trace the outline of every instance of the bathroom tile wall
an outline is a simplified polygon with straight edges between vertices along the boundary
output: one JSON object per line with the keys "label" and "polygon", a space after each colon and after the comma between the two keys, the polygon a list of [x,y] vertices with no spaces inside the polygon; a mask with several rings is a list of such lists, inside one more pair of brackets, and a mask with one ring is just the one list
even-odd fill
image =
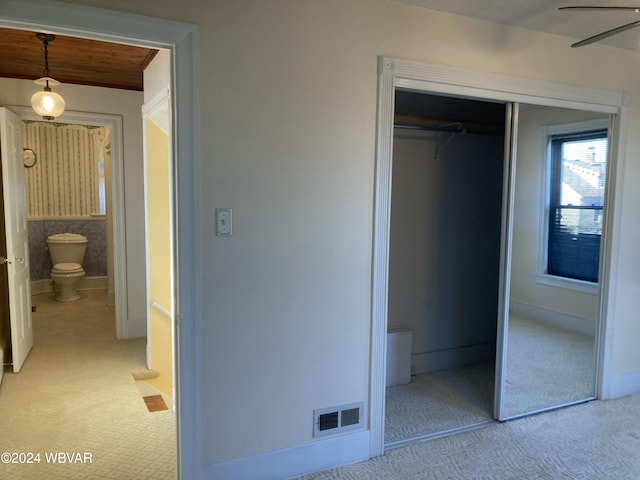
{"label": "bathroom tile wall", "polygon": [[103,218],[87,220],[28,220],[30,271],[32,280],[50,279],[50,271],[52,267],[46,244],[47,237],[54,234],[63,233],[74,233],[86,236],[88,241],[83,267],[87,276],[107,276],[106,239],[106,224]]}

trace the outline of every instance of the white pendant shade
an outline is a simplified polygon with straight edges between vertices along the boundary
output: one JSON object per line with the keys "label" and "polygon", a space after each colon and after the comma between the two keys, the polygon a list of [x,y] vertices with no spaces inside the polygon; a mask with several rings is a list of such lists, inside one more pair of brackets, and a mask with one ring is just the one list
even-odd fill
{"label": "white pendant shade", "polygon": [[42,85],[42,80],[46,80],[45,84],[47,85],[44,90],[35,93],[31,99],[31,105],[35,112],[47,120],[52,120],[61,115],[64,111],[65,105],[65,101],[59,94],[52,92],[49,85],[56,85],[60,83],[50,78],[35,80],[35,82]]}
{"label": "white pendant shade", "polygon": [[36,33],[36,37],[43,42],[44,50],[44,77],[38,79],[33,82],[44,87],[43,91],[38,92],[33,95],[31,99],[31,105],[35,112],[46,120],[52,120],[63,113],[65,106],[65,101],[60,95],[52,92],[51,89],[52,86],[57,86],[61,83],[50,77],[50,73],[48,61],[48,43],[56,39],[55,35],[47,33]]}

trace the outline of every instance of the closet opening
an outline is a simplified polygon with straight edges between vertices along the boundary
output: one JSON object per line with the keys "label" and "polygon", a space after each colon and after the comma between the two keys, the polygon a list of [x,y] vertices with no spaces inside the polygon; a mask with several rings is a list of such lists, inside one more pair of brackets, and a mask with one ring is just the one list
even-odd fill
{"label": "closet opening", "polygon": [[507,107],[504,103],[397,88],[395,94],[389,256],[388,319],[384,443],[387,448],[480,426],[493,421],[496,350],[499,310],[501,239]]}
{"label": "closet opening", "polygon": [[[382,57],[379,58],[379,74],[374,231],[370,429],[370,454],[375,457],[396,446],[476,428],[496,420],[505,421],[603,397],[610,388],[606,343],[610,329],[611,259],[615,254],[616,179],[628,113],[625,94],[560,85]],[[422,367],[443,376],[456,369],[484,365],[495,379],[494,389],[480,395],[479,382],[454,382],[447,392],[468,393],[470,398],[483,398],[483,407],[475,408],[452,400],[427,407],[423,392],[419,402],[396,402],[387,394],[397,385],[386,385],[396,377],[409,376],[402,384],[412,387]],[[590,265],[598,265],[597,282],[561,276],[549,268],[549,245],[557,223],[560,233],[585,243],[596,253],[594,234],[601,237],[599,252]],[[608,145],[601,153],[591,139],[583,150],[567,149],[561,163],[563,195],[555,209],[573,214],[552,217],[550,207],[556,181],[549,168],[555,161],[550,148],[557,136],[595,134]],[[471,410],[483,412],[485,420],[454,421]],[[477,132],[476,125],[502,127],[492,131]],[[444,423],[434,428],[434,420],[423,421],[428,413]],[[484,136],[484,143],[468,144],[474,135]],[[393,415],[405,422],[399,426],[389,425]],[[603,203],[594,204],[596,190]],[[427,394],[441,391],[431,386]],[[495,175],[484,175],[493,168]]]}

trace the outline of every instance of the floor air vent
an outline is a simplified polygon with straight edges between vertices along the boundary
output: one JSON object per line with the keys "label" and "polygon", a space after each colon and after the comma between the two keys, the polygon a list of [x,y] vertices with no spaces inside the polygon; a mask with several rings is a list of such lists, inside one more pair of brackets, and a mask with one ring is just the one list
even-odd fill
{"label": "floor air vent", "polygon": [[340,406],[314,410],[314,437],[337,434],[361,428],[363,424],[363,402],[349,404]]}

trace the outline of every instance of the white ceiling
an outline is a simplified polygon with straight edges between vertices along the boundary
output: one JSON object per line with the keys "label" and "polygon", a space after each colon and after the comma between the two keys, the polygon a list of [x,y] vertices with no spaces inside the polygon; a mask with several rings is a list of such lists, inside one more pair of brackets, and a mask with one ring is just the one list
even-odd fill
{"label": "white ceiling", "polygon": [[[398,2],[461,15],[492,22],[511,25],[528,29],[566,36],[570,38],[569,44],[635,21],[640,21],[640,15],[630,11],[625,12],[605,11],[560,11],[557,7],[566,6],[640,6],[640,0],[392,0]],[[640,26],[601,41],[600,43],[640,52]]]}

